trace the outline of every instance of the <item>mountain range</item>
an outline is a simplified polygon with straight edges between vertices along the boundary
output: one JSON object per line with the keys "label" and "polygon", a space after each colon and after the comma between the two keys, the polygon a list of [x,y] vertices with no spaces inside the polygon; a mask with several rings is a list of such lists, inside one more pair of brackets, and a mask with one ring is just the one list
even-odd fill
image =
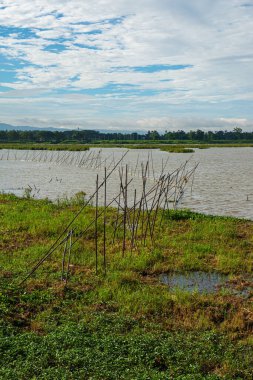
{"label": "mountain range", "polygon": [[[61,128],[47,127],[41,128],[43,127],[23,126],[15,126],[8,124],[4,123],[0,123],[0,131],[9,131],[13,130],[20,131],[34,131],[38,130],[51,131],[57,131],[61,132],[66,131],[72,129],[66,128]],[[145,134],[145,131],[141,130],[130,130],[112,129],[114,130],[108,129],[94,129],[97,131],[101,133],[118,133],[127,134],[132,133]],[[88,129],[88,128],[84,130],[93,130],[92,128]],[[82,127],[77,129],[82,130]]]}

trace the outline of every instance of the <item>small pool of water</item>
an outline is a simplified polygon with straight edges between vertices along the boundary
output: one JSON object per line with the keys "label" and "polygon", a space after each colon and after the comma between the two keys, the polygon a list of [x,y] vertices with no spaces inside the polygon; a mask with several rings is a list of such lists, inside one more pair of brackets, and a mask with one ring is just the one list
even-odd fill
{"label": "small pool of water", "polygon": [[190,293],[194,293],[195,292],[203,294],[207,294],[214,293],[220,290],[228,291],[228,292],[238,296],[247,297],[251,296],[253,293],[253,279],[248,277],[246,279],[238,278],[233,280],[227,275],[215,272],[211,272],[193,271],[195,272],[182,273],[178,273],[162,274],[159,279],[161,283],[165,284],[171,289],[181,289]]}

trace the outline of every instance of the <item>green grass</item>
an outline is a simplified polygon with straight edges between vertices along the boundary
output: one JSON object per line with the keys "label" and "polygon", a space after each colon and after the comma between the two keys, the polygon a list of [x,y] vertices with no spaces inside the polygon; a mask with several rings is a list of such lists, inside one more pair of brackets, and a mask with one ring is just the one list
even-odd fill
{"label": "green grass", "polygon": [[66,151],[85,151],[89,149],[89,146],[88,146],[84,144],[67,144],[62,143],[58,144],[42,143],[0,143],[0,151],[1,149],[5,149],[32,150],[43,150]]}
{"label": "green grass", "polygon": [[56,328],[45,335],[40,335],[28,332],[20,335],[11,329],[4,332],[0,338],[0,349],[6,354],[0,358],[1,365],[0,376],[5,379],[67,379],[133,379],[200,380],[204,379],[213,380],[224,379],[223,374],[226,373],[226,379],[251,379],[250,367],[253,363],[249,345],[240,343],[235,345],[224,336],[213,332],[197,333],[164,332],[160,331],[155,332],[147,330],[143,333],[140,329],[139,324],[130,319],[111,316],[92,314],[88,320],[83,320],[78,323],[70,322]]}
{"label": "green grass", "polygon": [[75,143],[60,143],[56,144],[44,143],[0,143],[0,149],[15,149],[26,150],[26,149],[33,150],[55,150],[78,151],[83,151],[87,150],[92,147],[101,148],[106,148],[117,147],[129,149],[158,149],[172,153],[192,153],[196,149],[220,148],[239,147],[253,147],[253,144],[245,142],[245,143],[240,142],[228,143],[214,143],[186,142],[156,141],[149,141],[151,142],[144,141],[140,142],[132,141],[125,142],[127,141],[118,142],[112,141],[102,141],[104,142],[90,143],[85,144]]}
{"label": "green grass", "polygon": [[[71,201],[54,204],[46,200],[20,199],[12,195],[0,195],[0,379],[166,379],[188,380],[251,379],[253,370],[252,355],[252,303],[250,298],[245,298],[220,291],[216,294],[189,293],[179,289],[169,289],[159,282],[159,274],[166,272],[180,272],[196,270],[227,273],[235,283],[241,284],[244,277],[252,275],[253,241],[253,223],[249,221],[222,217],[206,216],[186,210],[165,212],[162,233],[157,230],[155,246],[148,241],[146,246],[132,251],[128,250],[123,259],[120,240],[112,245],[110,239],[116,210],[108,209],[107,277],[102,272],[102,250],[99,256],[99,274],[95,275],[94,231],[88,231],[73,251],[70,279],[67,285],[60,281],[62,251],[58,250],[22,288],[18,284],[64,229],[80,206],[78,197]],[[85,228],[94,216],[94,209],[88,206],[76,224],[79,229]],[[98,228],[102,233],[102,223]]]}

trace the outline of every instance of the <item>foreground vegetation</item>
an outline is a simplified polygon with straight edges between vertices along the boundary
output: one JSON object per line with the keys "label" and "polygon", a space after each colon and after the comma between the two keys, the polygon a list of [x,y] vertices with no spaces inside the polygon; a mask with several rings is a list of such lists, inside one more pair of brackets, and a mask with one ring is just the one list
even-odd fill
{"label": "foreground vegetation", "polygon": [[[253,222],[230,218],[206,216],[188,211],[169,211],[165,216],[162,233],[157,234],[155,246],[148,244],[122,256],[120,242],[107,244],[108,268],[106,277],[102,270],[102,251],[100,259],[99,274],[95,275],[94,231],[87,232],[84,239],[78,243],[73,253],[68,284],[60,281],[62,252],[56,252],[41,268],[38,272],[21,287],[17,286],[25,275],[55,240],[80,206],[80,199],[66,200],[53,204],[47,200],[19,199],[12,195],[0,195],[0,345],[0,379],[124,379],[213,380],[252,379],[253,367],[252,348],[253,344],[252,333],[253,320],[252,295],[235,295],[223,289],[214,294],[189,293],[180,289],[169,289],[159,281],[159,274],[169,272],[201,271],[226,273],[238,289],[243,289],[252,278],[253,246]],[[88,225],[94,215],[94,209],[90,205],[78,221],[79,226]],[[114,211],[110,209],[107,216],[109,228]]]}

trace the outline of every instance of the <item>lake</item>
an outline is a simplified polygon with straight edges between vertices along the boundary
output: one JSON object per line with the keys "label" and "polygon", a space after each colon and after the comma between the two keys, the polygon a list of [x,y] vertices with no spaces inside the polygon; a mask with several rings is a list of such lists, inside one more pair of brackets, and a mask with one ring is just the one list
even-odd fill
{"label": "lake", "polygon": [[[182,201],[179,207],[209,214],[240,217],[253,220],[253,148],[241,148],[219,148],[197,149],[191,154],[169,153],[156,150],[137,149],[129,150],[123,161],[123,165],[128,165],[129,177],[134,177],[129,187],[130,199],[133,195],[133,188],[140,188],[141,174],[141,164],[149,160],[148,180],[150,185],[158,179],[162,169],[166,172],[171,172],[188,160],[188,168],[194,167],[195,163],[199,164],[195,172],[192,191],[191,192],[192,178],[186,190]],[[119,148],[93,148],[86,152],[73,152],[0,150],[0,191],[13,193],[19,196],[23,195],[26,188],[30,186],[32,196],[39,198],[47,197],[52,200],[64,197],[69,197],[82,190],[88,195],[92,194],[95,189],[96,175],[99,174],[100,182],[103,178],[105,165],[108,173],[126,150]],[[119,176],[117,168],[108,181],[108,199],[112,199],[119,191]],[[103,197],[101,193],[99,197],[101,204]]]}

